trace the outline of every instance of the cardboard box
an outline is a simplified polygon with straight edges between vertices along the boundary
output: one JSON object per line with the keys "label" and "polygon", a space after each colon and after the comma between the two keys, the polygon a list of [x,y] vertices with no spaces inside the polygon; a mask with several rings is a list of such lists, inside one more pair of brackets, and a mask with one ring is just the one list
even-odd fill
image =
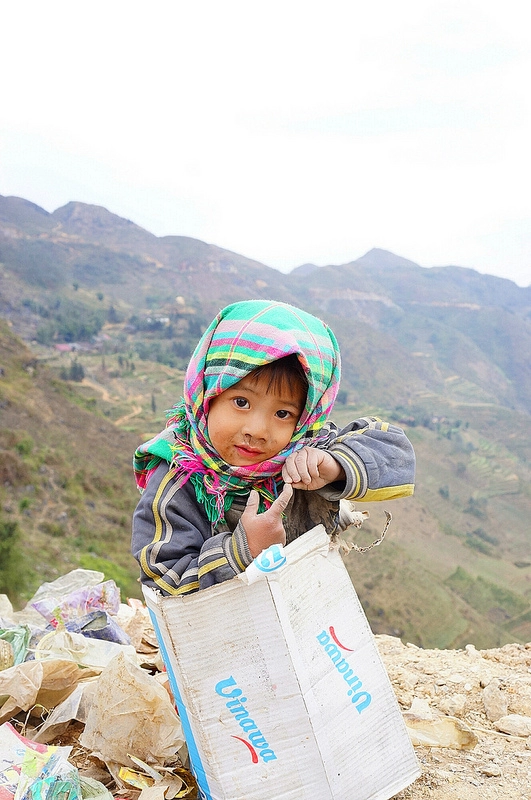
{"label": "cardboard box", "polygon": [[421,773],[398,704],[365,616],[340,555],[320,525],[283,549],[277,545],[262,553],[240,577],[187,597],[165,597],[144,589],[182,721],[192,766],[205,799],[211,800],[387,800],[414,781]]}

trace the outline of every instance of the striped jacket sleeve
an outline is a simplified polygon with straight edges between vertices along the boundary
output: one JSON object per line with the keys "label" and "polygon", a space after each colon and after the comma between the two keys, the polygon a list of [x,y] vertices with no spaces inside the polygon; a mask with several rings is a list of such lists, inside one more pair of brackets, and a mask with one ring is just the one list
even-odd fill
{"label": "striped jacket sleeve", "polygon": [[401,428],[383,421],[376,417],[364,417],[354,421],[340,431],[325,445],[327,450],[341,465],[345,472],[346,480],[344,485],[338,486],[332,484],[318,491],[330,500],[346,499],[360,501],[373,501],[388,500],[412,495],[414,490],[415,470],[415,455],[411,443]]}
{"label": "striped jacket sleeve", "polygon": [[132,552],[140,564],[141,582],[154,588],[167,595],[185,595],[230,579],[247,567],[252,560],[243,526],[238,525],[234,532],[213,533],[211,525],[202,506],[197,502],[193,488],[189,482],[185,484],[175,479],[166,462],[162,462],[150,479],[133,515]]}

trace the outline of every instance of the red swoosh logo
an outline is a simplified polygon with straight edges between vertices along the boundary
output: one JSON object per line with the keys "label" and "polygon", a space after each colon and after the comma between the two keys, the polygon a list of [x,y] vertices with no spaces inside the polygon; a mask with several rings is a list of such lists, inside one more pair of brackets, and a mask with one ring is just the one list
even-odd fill
{"label": "red swoosh logo", "polygon": [[246,740],[240,737],[236,736],[232,736],[232,738],[234,738],[244,743],[250,751],[252,755],[252,762],[256,764],[257,762],[258,764],[258,756],[253,746]]}
{"label": "red swoosh logo", "polygon": [[333,626],[330,626],[329,629],[330,634],[335,643],[342,649],[349,652],[353,652],[353,649],[348,648],[343,645],[338,639],[335,633]]}

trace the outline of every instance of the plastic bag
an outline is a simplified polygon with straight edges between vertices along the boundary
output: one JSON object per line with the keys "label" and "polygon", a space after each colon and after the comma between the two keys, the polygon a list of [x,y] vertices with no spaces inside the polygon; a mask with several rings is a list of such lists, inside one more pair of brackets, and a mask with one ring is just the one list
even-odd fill
{"label": "plastic bag", "polygon": [[53,597],[59,600],[65,596],[73,592],[83,588],[96,586],[104,580],[104,574],[100,571],[80,569],[80,568],[71,571],[65,575],[61,576],[52,582],[46,582],[41,585],[27,605],[32,605],[35,601]]}
{"label": "plastic bag", "polygon": [[73,592],[83,588],[92,587],[104,581],[104,576],[102,572],[92,570],[76,569],[58,578],[54,581],[43,583],[21,611],[12,612],[12,620],[20,624],[26,624],[37,627],[42,627],[42,616],[33,606],[34,601],[53,600],[55,605],[59,604],[66,596]]}
{"label": "plastic bag", "polygon": [[0,703],[4,701],[0,708],[0,723],[8,720],[21,711],[28,711],[38,704],[40,710],[53,708],[67,697],[73,690],[79,681],[94,675],[92,671],[82,669],[71,660],[50,659],[49,661],[27,661],[0,673]]}
{"label": "plastic bag", "polygon": [[450,716],[443,715],[431,709],[428,702],[419,698],[414,698],[410,709],[402,714],[412,742],[414,746],[439,747],[448,747],[458,749],[473,749],[479,740],[473,730],[460,719]]}
{"label": "plastic bag", "polygon": [[4,640],[10,643],[13,649],[14,661],[14,665],[20,664],[25,660],[31,635],[31,632],[28,626],[24,625],[17,626],[8,628],[0,629],[0,639]]}
{"label": "plastic bag", "polygon": [[100,782],[87,776],[81,775],[79,777],[81,796],[84,800],[113,800],[113,796],[109,790]]}
{"label": "plastic bag", "polygon": [[132,753],[147,763],[163,763],[176,758],[178,751],[185,745],[181,723],[165,689],[147,672],[120,653],[100,675],[92,705],[89,711],[85,728],[79,739],[80,744],[106,763],[112,762],[125,766],[133,766],[128,754]]}
{"label": "plastic bag", "polygon": [[64,700],[52,709],[44,722],[37,731],[32,732],[32,736],[35,741],[41,743],[49,743],[66,730],[72,721],[85,723],[97,689],[97,681],[89,681],[78,684],[72,693]]}
{"label": "plastic bag", "polygon": [[109,641],[89,638],[80,634],[68,631],[64,629],[58,629],[50,632],[40,639],[35,650],[35,660],[45,660],[50,658],[70,660],[82,667],[88,667],[98,672],[105,668],[114,657],[122,652],[126,653],[132,661],[136,662],[136,650],[130,645],[122,645]]}
{"label": "plastic bag", "polygon": [[76,618],[65,623],[66,630],[72,632],[80,633],[86,637],[100,639],[113,642],[122,645],[131,645],[131,638],[111,616],[106,611],[100,610],[95,610],[86,615]]}
{"label": "plastic bag", "polygon": [[55,751],[46,761],[42,754],[28,750],[24,756],[14,800],[81,800],[81,793],[77,769],[63,756]]}
{"label": "plastic bag", "polygon": [[54,627],[65,624],[72,620],[86,615],[95,610],[102,610],[113,614],[117,614],[120,604],[120,590],[112,579],[93,586],[87,586],[72,592],[58,601],[56,597],[46,597],[32,602],[32,606]]}
{"label": "plastic bag", "polygon": [[27,779],[26,785],[30,784],[29,779],[36,777],[54,756],[67,758],[71,751],[71,747],[49,747],[35,742],[21,735],[8,721],[0,726],[0,796],[8,800],[21,794],[22,786],[19,790],[20,779],[23,771]]}

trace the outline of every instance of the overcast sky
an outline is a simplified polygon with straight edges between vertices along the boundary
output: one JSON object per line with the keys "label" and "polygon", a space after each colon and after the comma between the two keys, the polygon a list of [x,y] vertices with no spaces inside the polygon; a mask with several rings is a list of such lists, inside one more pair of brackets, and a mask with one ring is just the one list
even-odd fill
{"label": "overcast sky", "polygon": [[525,287],[531,283],[531,30],[527,0],[458,0],[297,1],[207,0],[193,2],[98,0],[39,1],[15,0],[0,9],[0,194],[21,196],[51,211],[71,200],[100,205],[158,235],[187,235],[224,247],[285,271],[303,263],[340,264],[356,259],[375,246],[386,249],[424,266],[459,265],[510,278]]}

